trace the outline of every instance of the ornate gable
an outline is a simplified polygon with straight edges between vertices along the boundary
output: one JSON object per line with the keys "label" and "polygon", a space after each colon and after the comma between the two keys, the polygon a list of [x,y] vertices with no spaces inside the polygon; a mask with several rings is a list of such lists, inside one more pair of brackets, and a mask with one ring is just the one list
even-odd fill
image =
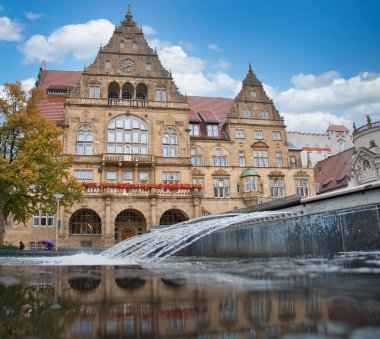
{"label": "ornate gable", "polygon": [[226,170],[220,169],[218,170],[216,170],[213,174],[212,172],[212,176],[230,176],[230,175]]}
{"label": "ornate gable", "polygon": [[191,172],[192,176],[204,176],[204,174],[201,170],[196,168],[192,168]]}
{"label": "ornate gable", "polygon": [[261,141],[256,141],[258,142],[254,142],[251,146],[253,148],[269,148],[269,146],[265,143]]}
{"label": "ornate gable", "polygon": [[309,177],[309,175],[306,171],[300,170],[298,171],[292,176],[297,177]]}
{"label": "ornate gable", "polygon": [[270,177],[282,177],[286,176],[280,171],[278,170],[274,170],[272,171],[267,175]]}

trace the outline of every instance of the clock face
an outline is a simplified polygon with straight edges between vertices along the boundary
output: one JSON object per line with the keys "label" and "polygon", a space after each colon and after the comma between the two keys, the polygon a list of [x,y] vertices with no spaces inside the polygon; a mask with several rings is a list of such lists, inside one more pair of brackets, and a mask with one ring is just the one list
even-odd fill
{"label": "clock face", "polygon": [[135,69],[135,65],[134,61],[130,59],[125,59],[127,60],[122,61],[121,66],[122,69],[128,73],[130,73],[134,71]]}

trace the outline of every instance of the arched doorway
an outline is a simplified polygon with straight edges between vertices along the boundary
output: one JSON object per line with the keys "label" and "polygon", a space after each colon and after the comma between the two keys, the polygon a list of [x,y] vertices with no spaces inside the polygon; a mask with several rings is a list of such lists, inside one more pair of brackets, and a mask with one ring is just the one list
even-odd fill
{"label": "arched doorway", "polygon": [[170,225],[185,221],[189,219],[182,211],[174,209],[172,209],[167,211],[161,216],[160,221],[160,225]]}
{"label": "arched doorway", "polygon": [[117,242],[122,241],[134,236],[141,234],[146,233],[146,221],[143,215],[139,211],[132,209],[128,209],[130,210],[125,210],[118,214],[115,220],[115,241]]}

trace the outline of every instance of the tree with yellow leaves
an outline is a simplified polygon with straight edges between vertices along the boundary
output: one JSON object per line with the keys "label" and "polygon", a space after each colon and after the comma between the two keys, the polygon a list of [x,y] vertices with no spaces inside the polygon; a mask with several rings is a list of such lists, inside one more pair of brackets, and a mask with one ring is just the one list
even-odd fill
{"label": "tree with yellow leaves", "polygon": [[8,83],[4,84],[4,96],[0,100],[0,244],[4,243],[4,224],[8,217],[19,222],[25,222],[40,209],[53,212],[56,204],[53,194],[58,193],[64,194],[63,204],[67,206],[81,199],[82,193],[82,186],[68,173],[72,163],[71,159],[62,156],[62,146],[60,137],[62,132],[53,122],[46,119],[38,112],[37,103],[41,96],[37,89],[33,89],[28,95],[23,90],[19,81],[13,84]]}

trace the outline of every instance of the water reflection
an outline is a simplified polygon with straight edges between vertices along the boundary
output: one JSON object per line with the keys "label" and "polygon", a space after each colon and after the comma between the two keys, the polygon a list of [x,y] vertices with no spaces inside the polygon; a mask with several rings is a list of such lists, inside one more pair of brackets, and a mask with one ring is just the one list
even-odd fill
{"label": "water reflection", "polygon": [[[43,266],[0,266],[1,276],[8,279],[0,279],[0,338],[25,337],[31,333],[38,338],[68,338],[72,337],[105,338],[127,337],[134,338],[264,338],[274,338],[307,334],[348,338],[353,329],[380,325],[380,310],[379,293],[366,294],[364,290],[352,291],[353,281],[369,280],[367,276],[332,275],[306,282],[288,281],[277,285],[269,284],[264,288],[255,289],[254,284],[250,287],[231,284],[207,284],[176,274],[172,276],[167,272],[159,273],[136,266],[70,266],[51,267]],[[341,286],[351,286],[350,293],[342,293]],[[380,278],[372,276],[371,284],[379,284]],[[51,305],[59,303],[60,309],[52,309]]]}

